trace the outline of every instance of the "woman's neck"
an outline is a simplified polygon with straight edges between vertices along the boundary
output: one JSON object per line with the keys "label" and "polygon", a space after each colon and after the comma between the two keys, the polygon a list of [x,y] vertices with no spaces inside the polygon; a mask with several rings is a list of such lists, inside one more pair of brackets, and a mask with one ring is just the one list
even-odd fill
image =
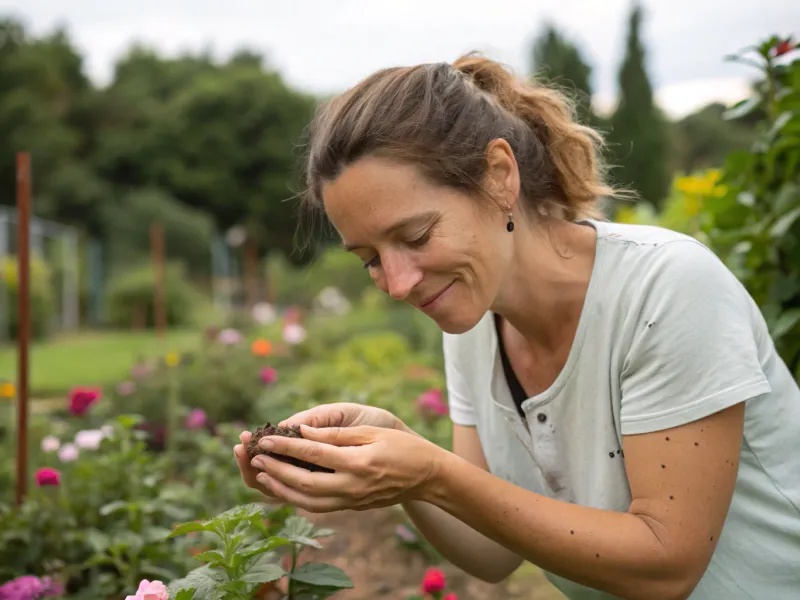
{"label": "woman's neck", "polygon": [[596,233],[594,228],[565,221],[553,221],[531,228],[518,228],[520,234],[515,241],[513,265],[492,308],[523,336],[530,347],[545,350],[563,348],[566,336],[571,341],[581,313],[592,273],[596,249]]}

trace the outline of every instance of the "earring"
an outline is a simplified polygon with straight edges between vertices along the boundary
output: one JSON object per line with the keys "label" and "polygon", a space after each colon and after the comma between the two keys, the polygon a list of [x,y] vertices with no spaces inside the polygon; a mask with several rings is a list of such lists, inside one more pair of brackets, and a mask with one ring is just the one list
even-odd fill
{"label": "earring", "polygon": [[514,225],[512,211],[511,213],[510,207],[507,211],[508,221],[506,228],[508,232],[512,232],[514,229]]}

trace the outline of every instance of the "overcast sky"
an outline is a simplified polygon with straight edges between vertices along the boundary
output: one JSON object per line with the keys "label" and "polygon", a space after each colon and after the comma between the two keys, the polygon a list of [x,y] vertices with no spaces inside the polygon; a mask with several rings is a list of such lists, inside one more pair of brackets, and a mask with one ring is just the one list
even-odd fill
{"label": "overcast sky", "polygon": [[[530,41],[548,19],[558,24],[581,48],[594,69],[593,84],[599,106],[609,106],[616,92],[616,71],[622,55],[629,0],[282,0],[17,0],[0,0],[0,14],[20,16],[35,33],[49,32],[58,22],[65,23],[86,58],[86,72],[101,85],[111,78],[114,60],[136,39],[168,53],[209,48],[222,59],[241,46],[261,51],[292,85],[312,92],[329,93],[345,89],[375,69],[392,65],[455,59],[461,53],[477,49],[523,73],[529,68]],[[743,96],[748,68],[723,62],[723,56],[772,33],[797,35],[800,31],[800,0],[643,0],[646,12],[644,31],[648,67],[661,106],[676,117],[712,100],[733,101]]]}

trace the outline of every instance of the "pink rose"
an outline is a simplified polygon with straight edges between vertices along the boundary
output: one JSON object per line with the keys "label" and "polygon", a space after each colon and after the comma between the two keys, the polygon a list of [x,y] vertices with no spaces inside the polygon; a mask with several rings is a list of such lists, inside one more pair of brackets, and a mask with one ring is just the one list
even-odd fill
{"label": "pink rose", "polygon": [[443,571],[437,568],[428,568],[425,573],[422,584],[422,589],[423,593],[430,593],[434,594],[443,591],[445,587],[446,581],[445,575]]}
{"label": "pink rose", "polygon": [[72,415],[79,416],[83,416],[93,404],[97,402],[101,396],[101,389],[94,387],[76,387],[71,391],[69,399],[69,411]]}
{"label": "pink rose", "polygon": [[126,596],[126,600],[169,600],[169,594],[166,587],[161,581],[155,580],[151,582],[145,579],[141,581],[135,595]]}

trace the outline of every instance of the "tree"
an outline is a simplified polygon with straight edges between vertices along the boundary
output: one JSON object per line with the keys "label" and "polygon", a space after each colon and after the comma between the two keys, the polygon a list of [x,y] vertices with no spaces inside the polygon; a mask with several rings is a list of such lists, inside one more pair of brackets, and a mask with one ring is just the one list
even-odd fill
{"label": "tree", "polygon": [[542,32],[534,41],[532,51],[532,72],[537,79],[563,89],[576,100],[576,108],[579,118],[584,122],[589,123],[593,121],[591,106],[592,91],[590,82],[591,68],[583,59],[577,46],[570,42],[551,24],[547,24]]}
{"label": "tree", "polygon": [[666,120],[654,102],[653,92],[645,66],[645,53],[640,37],[640,28],[642,20],[642,8],[636,3],[630,13],[625,56],[619,72],[619,102],[610,120],[609,139],[614,156],[617,183],[622,186],[632,188],[645,200],[659,206],[668,193],[671,175],[669,163],[669,146]]}

